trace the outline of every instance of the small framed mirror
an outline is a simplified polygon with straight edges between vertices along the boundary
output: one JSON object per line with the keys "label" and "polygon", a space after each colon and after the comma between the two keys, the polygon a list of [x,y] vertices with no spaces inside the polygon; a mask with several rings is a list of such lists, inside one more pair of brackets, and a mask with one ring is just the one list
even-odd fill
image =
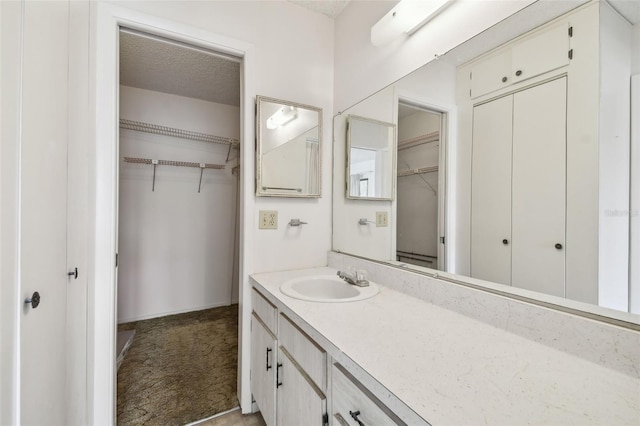
{"label": "small framed mirror", "polygon": [[257,181],[256,195],[272,197],[321,197],[321,151],[322,129],[322,109],[316,107],[260,96],[258,96],[256,130],[257,134],[256,171]]}
{"label": "small framed mirror", "polygon": [[396,161],[396,128],[395,124],[380,121],[349,114],[347,132],[347,173],[346,198],[351,199],[378,200],[393,200],[394,196]]}

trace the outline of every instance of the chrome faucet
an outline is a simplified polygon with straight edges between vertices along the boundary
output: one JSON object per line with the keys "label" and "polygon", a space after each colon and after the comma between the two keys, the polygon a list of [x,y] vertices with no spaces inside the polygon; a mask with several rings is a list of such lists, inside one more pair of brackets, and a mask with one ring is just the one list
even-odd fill
{"label": "chrome faucet", "polygon": [[369,286],[369,281],[365,277],[364,273],[360,273],[360,271],[356,272],[355,276],[346,272],[338,271],[337,275],[347,283],[361,287]]}

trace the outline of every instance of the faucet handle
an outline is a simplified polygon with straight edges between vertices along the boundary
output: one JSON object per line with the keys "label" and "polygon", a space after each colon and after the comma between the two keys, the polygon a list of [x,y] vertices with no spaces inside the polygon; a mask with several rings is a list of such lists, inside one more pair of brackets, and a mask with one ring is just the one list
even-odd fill
{"label": "faucet handle", "polygon": [[356,281],[360,282],[364,282],[367,281],[367,273],[366,271],[361,269],[362,270],[357,270],[355,275],[356,279]]}

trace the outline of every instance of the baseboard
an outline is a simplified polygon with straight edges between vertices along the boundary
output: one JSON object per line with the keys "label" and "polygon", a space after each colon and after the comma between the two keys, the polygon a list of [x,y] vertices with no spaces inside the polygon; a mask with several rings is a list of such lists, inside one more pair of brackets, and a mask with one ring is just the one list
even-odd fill
{"label": "baseboard", "polygon": [[213,304],[202,306],[187,308],[179,310],[169,311],[138,316],[130,317],[122,319],[118,318],[118,324],[122,324],[132,322],[150,319],[179,314],[204,310],[214,308],[226,306],[230,306],[229,302],[221,302],[223,303]]}

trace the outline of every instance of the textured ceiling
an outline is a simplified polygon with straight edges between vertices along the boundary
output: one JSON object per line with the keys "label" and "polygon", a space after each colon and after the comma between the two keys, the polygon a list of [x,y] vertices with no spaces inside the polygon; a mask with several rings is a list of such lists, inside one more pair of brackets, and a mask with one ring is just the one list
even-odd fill
{"label": "textured ceiling", "polygon": [[120,37],[120,83],[123,85],[234,106],[240,106],[240,64],[235,61],[222,58],[208,53],[198,48],[194,49],[147,37],[121,32]]}
{"label": "textured ceiling", "polygon": [[320,13],[334,19],[340,14],[350,1],[351,0],[287,0],[290,2],[306,8],[315,12]]}

